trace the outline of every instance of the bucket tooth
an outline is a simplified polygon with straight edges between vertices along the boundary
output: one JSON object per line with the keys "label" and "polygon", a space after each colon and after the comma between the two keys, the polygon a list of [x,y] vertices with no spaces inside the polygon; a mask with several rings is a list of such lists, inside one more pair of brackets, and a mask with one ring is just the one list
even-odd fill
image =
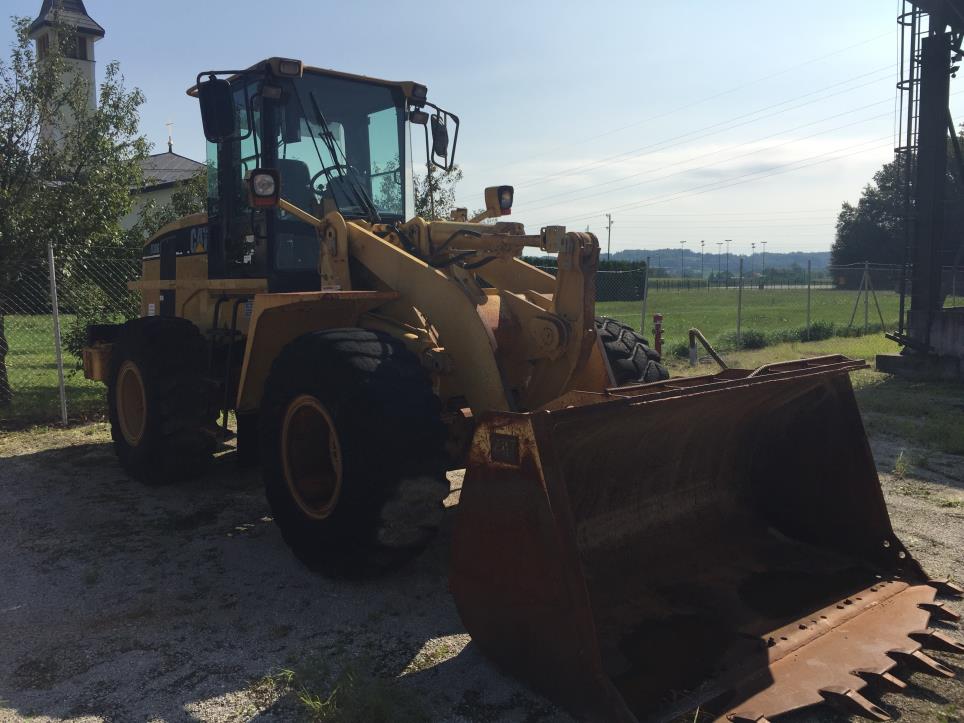
{"label": "bucket tooth", "polygon": [[875,721],[888,721],[893,719],[888,713],[853,689],[841,688],[823,688],[819,692],[826,702],[847,715],[858,715]]}
{"label": "bucket tooth", "polygon": [[887,653],[890,657],[899,663],[904,664],[917,671],[932,675],[950,678],[955,677],[955,673],[949,668],[941,663],[931,658],[919,650],[911,652],[896,650]]}
{"label": "bucket tooth", "polygon": [[917,606],[923,610],[929,612],[934,619],[949,622],[955,622],[960,620],[960,615],[951,610],[946,607],[945,603],[941,602],[932,602],[928,603],[921,603]]}
{"label": "bucket tooth", "polygon": [[873,670],[855,670],[854,674],[866,681],[868,684],[882,691],[893,692],[901,692],[907,689],[908,684],[889,672],[881,672]]}
{"label": "bucket tooth", "polygon": [[960,597],[964,596],[964,588],[951,581],[949,578],[940,580],[936,579],[927,581],[929,585],[937,589],[940,594],[953,597]]}
{"label": "bucket tooth", "polygon": [[960,654],[964,654],[964,645],[942,632],[934,629],[929,629],[921,631],[913,632],[909,634],[910,638],[920,643],[926,648],[939,651]]}

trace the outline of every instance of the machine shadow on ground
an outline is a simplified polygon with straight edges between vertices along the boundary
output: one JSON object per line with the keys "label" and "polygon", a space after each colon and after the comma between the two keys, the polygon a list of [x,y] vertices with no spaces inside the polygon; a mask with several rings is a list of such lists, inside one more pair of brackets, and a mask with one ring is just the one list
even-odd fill
{"label": "machine shadow on ground", "polygon": [[297,710],[297,695],[287,695],[279,671],[298,670],[297,685],[313,684],[320,695],[346,668],[364,666],[366,676],[390,680],[407,671],[398,686],[420,690],[416,696],[433,720],[438,712],[493,705],[503,719],[514,719],[513,709],[550,709],[498,674],[468,642],[446,588],[448,546],[454,509],[448,510],[439,534],[417,558],[375,580],[332,581],[305,569],[291,554],[270,518],[257,470],[240,470],[231,453],[221,455],[204,479],[159,487],[144,486],[127,478],[116,464],[111,444],[99,441],[0,459],[0,525],[10,533],[0,553],[0,614],[3,655],[0,659],[0,699],[14,717],[133,719],[289,719]]}
{"label": "machine shadow on ground", "polygon": [[[289,552],[269,515],[258,470],[239,469],[231,452],[220,454],[209,474],[198,480],[153,488],[128,479],[117,464],[105,424],[13,434],[0,442],[0,527],[6,531],[0,561],[0,719],[203,720],[293,720],[307,714],[299,692],[327,697],[350,672],[359,683],[344,696],[386,701],[390,720],[568,721],[568,717],[490,665],[466,635],[446,586],[449,548],[455,509],[448,507],[439,535],[411,562],[376,579],[333,581],[305,569]],[[887,503],[899,535],[930,572],[962,579],[964,535],[960,457],[929,447],[901,427],[904,418],[923,424],[908,408],[915,389],[888,384],[880,403],[861,399]],[[964,661],[959,655],[934,654],[959,675],[954,681],[913,674],[907,693],[875,698],[890,715],[908,721],[954,720],[964,702]],[[820,710],[789,718],[796,721],[843,721],[834,711]],[[908,393],[903,416],[895,413],[893,391]]]}

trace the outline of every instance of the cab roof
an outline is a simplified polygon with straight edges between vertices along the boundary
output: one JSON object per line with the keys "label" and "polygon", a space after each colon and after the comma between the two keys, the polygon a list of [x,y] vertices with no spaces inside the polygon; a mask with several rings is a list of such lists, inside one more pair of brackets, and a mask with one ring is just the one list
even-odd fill
{"label": "cab roof", "polygon": [[[328,69],[305,65],[302,64],[302,72],[316,74],[368,83],[399,88],[408,99],[420,104],[424,99],[424,91],[421,98],[415,96],[414,91],[416,87],[424,89],[424,85],[411,81],[393,81]],[[262,72],[268,69],[275,75],[279,77],[292,77],[278,71],[282,62],[291,62],[291,59],[273,57],[258,62],[244,70],[235,72],[227,80],[232,80],[245,73]],[[192,97],[197,97],[198,89],[196,84],[187,89],[187,94]]]}

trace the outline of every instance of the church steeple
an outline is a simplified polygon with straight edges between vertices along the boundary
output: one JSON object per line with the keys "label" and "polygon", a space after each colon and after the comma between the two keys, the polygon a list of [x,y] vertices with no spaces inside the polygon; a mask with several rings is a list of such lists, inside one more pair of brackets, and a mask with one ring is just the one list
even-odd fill
{"label": "church steeple", "polygon": [[83,0],[43,0],[42,6],[38,16],[29,27],[28,32],[33,37],[45,28],[49,28],[59,23],[76,28],[79,33],[91,37],[93,43],[105,36],[105,29],[91,18],[86,9]]}
{"label": "church steeple", "polygon": [[[55,44],[60,48],[68,64],[67,72],[77,75],[85,81],[88,91],[88,105],[93,110],[96,106],[95,44],[106,35],[104,28],[91,18],[82,0],[43,0],[39,15],[28,28],[29,37],[35,42],[36,57],[42,62]],[[58,125],[70,121],[62,117],[58,122],[45,130],[45,135],[55,138],[59,136]],[[58,37],[58,28],[67,28],[67,37]]]}

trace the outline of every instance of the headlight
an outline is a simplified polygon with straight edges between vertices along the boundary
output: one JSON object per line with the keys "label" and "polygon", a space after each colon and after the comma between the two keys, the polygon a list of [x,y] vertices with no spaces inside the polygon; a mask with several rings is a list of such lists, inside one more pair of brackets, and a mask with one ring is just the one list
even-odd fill
{"label": "headlight", "polygon": [[275,195],[277,188],[277,184],[273,176],[266,173],[260,173],[253,176],[252,185],[254,194],[259,197],[271,197]]}
{"label": "headlight", "polygon": [[512,186],[504,186],[499,188],[499,203],[501,211],[507,211],[511,210],[513,204],[514,190]]}
{"label": "headlight", "polygon": [[279,203],[280,191],[280,179],[277,171],[272,169],[259,169],[252,170],[248,178],[249,202],[252,207],[259,208],[266,208],[275,206]]}
{"label": "headlight", "polygon": [[303,65],[302,61],[293,59],[279,59],[277,66],[279,75],[286,77],[301,77],[303,73]]}

